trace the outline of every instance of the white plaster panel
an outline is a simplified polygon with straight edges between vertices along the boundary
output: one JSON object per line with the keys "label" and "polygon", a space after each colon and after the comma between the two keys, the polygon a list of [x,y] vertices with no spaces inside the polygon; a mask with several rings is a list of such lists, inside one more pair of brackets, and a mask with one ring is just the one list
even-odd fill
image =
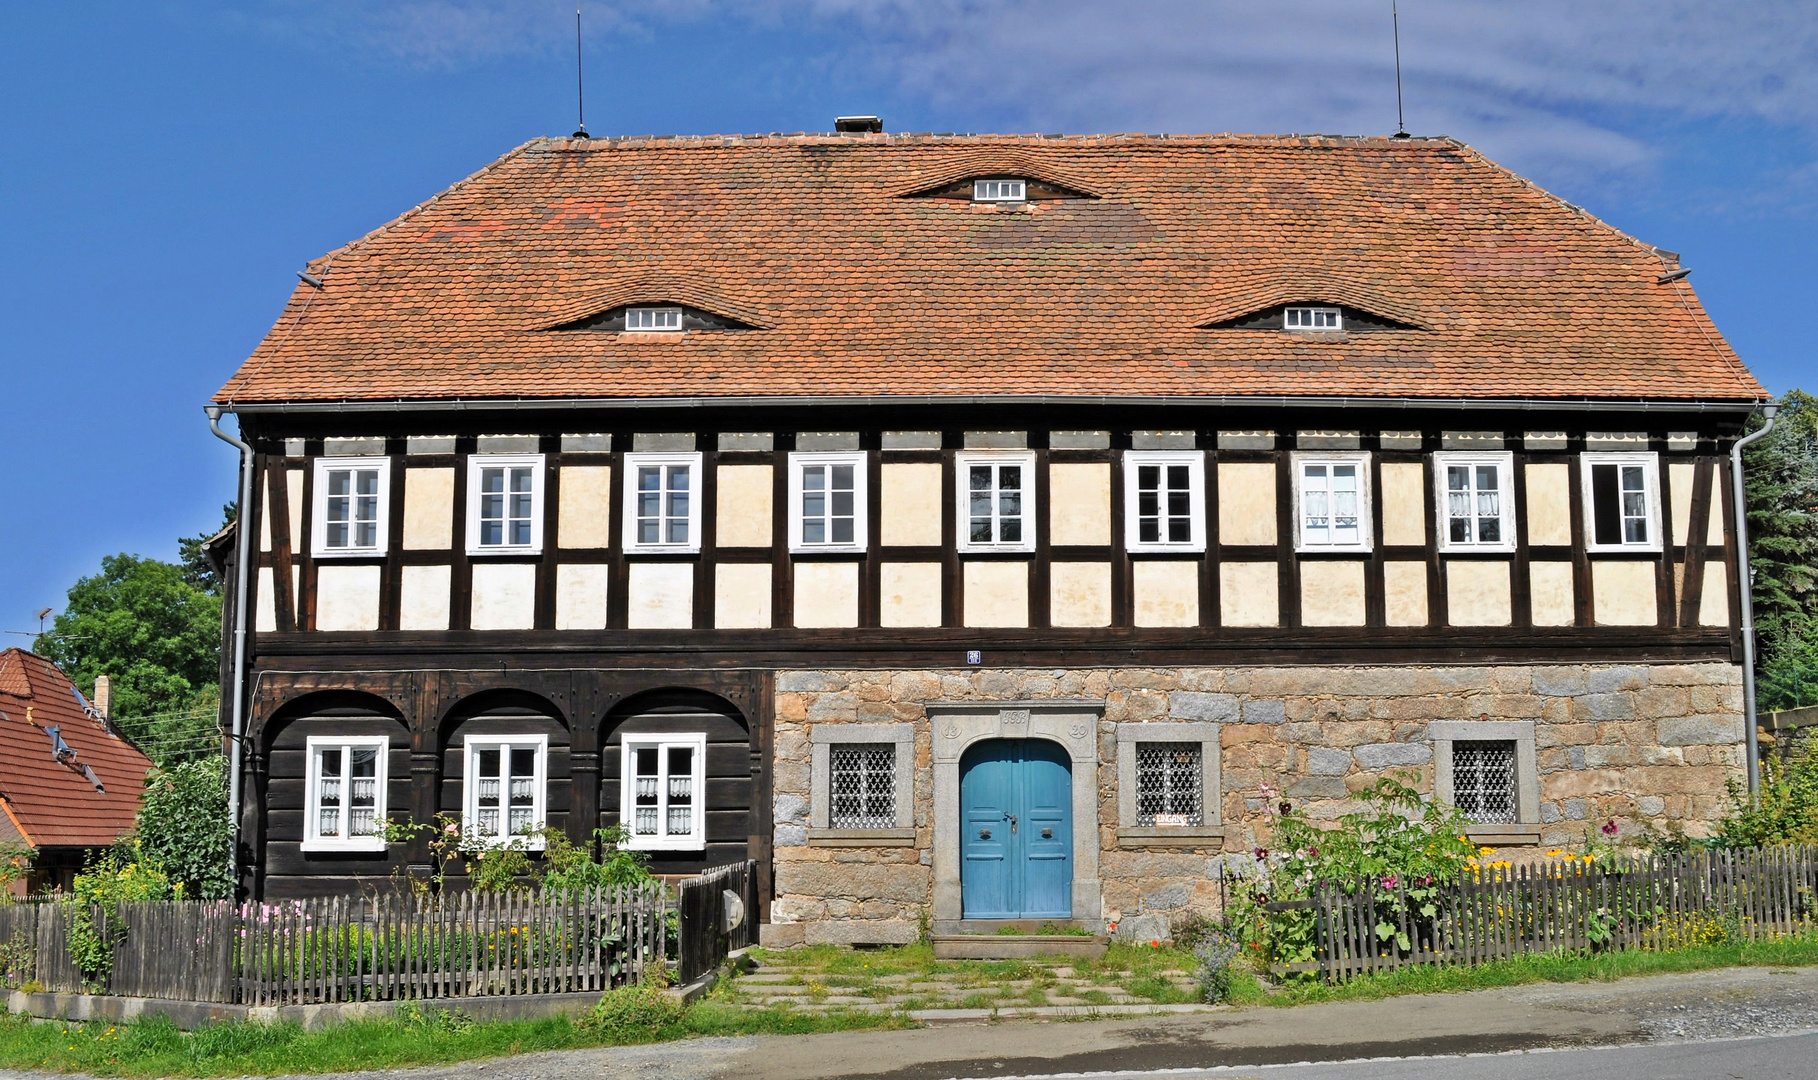
{"label": "white plaster panel", "polygon": [[720,563],[715,569],[715,627],[724,629],[769,628],[773,621],[772,565],[765,563]]}
{"label": "white plaster panel", "polygon": [[1719,561],[1707,561],[1704,565],[1699,617],[1700,625],[1710,627],[1727,627],[1730,622],[1730,615],[1726,564]]}
{"label": "white plaster panel", "polygon": [[1131,563],[1134,625],[1148,627],[1198,626],[1199,621],[1199,562],[1186,560],[1142,560]]}
{"label": "white plaster panel", "polygon": [[476,630],[530,629],[534,627],[535,612],[536,566],[530,563],[475,562],[471,568],[472,577],[470,627]]}
{"label": "white plaster panel", "polygon": [[611,542],[611,466],[566,466],[561,469],[559,478],[558,543],[561,548],[601,549],[609,547]]}
{"label": "white plaster panel", "polygon": [[940,563],[887,563],[880,564],[880,625],[886,627],[937,627],[943,624],[942,567]]}
{"label": "white plaster panel", "polygon": [[1361,626],[1365,624],[1365,563],[1361,560],[1303,560],[1299,567],[1301,583],[1301,621],[1304,626]]}
{"label": "white plaster panel", "polygon": [[1391,626],[1426,626],[1430,622],[1427,574],[1427,563],[1411,561],[1390,561],[1383,564],[1384,582],[1385,622]]}
{"label": "white plaster panel", "polygon": [[693,590],[695,566],[688,562],[631,562],[628,567],[627,592],[627,627],[634,629],[687,629],[693,627]]}
{"label": "white plaster panel", "polygon": [[1280,618],[1279,573],[1276,563],[1242,563],[1224,562],[1219,565],[1221,622],[1225,626],[1277,626]]}
{"label": "white plaster panel", "polygon": [[1724,499],[1723,494],[1724,486],[1717,481],[1722,477],[1720,472],[1713,480],[1711,502],[1708,519],[1706,544],[1713,546],[1725,546],[1724,523]]}
{"label": "white plaster panel", "polygon": [[1028,585],[1029,581],[1029,563],[1021,561],[969,561],[964,564],[964,625],[968,627],[1026,627],[1029,623]]}
{"label": "white plaster panel", "polygon": [[451,468],[405,469],[404,513],[402,547],[409,550],[446,550],[453,546],[454,513],[453,500],[455,471]]}
{"label": "white plaster panel", "polygon": [[1381,464],[1381,489],[1384,545],[1419,545],[1426,544],[1426,521],[1425,510],[1426,488],[1424,466],[1419,463],[1390,462]]}
{"label": "white plaster panel", "polygon": [[1562,463],[1531,463],[1526,466],[1527,531],[1529,545],[1568,546],[1572,543],[1569,466]]}
{"label": "white plaster panel", "polygon": [[[1274,545],[1277,541],[1276,518],[1276,466],[1271,463],[1220,462],[1217,471],[1220,543],[1226,545]],[[1274,616],[1267,625],[1275,625]]]}
{"label": "white plaster panel", "polygon": [[794,626],[802,628],[842,628],[858,626],[858,597],[859,563],[842,560],[838,562],[796,562],[793,567],[794,585]]}
{"label": "white plaster panel", "polygon": [[316,606],[315,629],[319,631],[363,631],[378,629],[380,576],[382,567],[374,565],[355,566],[324,564],[316,568]]}
{"label": "white plaster panel", "polygon": [[1696,466],[1691,463],[1672,463],[1667,466],[1669,483],[1671,490],[1671,525],[1673,543],[1684,544],[1689,535],[1692,494]]}
{"label": "white plaster panel", "polygon": [[1074,463],[1050,464],[1049,487],[1050,543],[1056,545],[1101,546],[1111,543],[1110,463]]}
{"label": "white plaster panel", "polygon": [[1598,625],[1652,626],[1657,624],[1659,618],[1655,563],[1650,560],[1592,560],[1592,592],[1594,621]]}
{"label": "white plaster panel", "polygon": [[289,516],[290,549],[294,554],[304,550],[304,539],[304,472],[299,469],[288,469],[287,474],[287,501]]}
{"label": "white plaster panel", "polygon": [[260,567],[257,572],[257,598],[255,608],[255,631],[262,633],[276,632],[276,627],[274,589],[275,575],[272,567]]}
{"label": "white plaster panel", "polygon": [[443,631],[449,629],[452,570],[448,565],[434,566],[407,565],[401,568],[399,607],[399,630]]}
{"label": "white plaster panel", "polygon": [[1574,570],[1571,563],[1535,561],[1530,563],[1530,613],[1533,626],[1572,626],[1576,620]]}
{"label": "white plaster panel", "polygon": [[1109,563],[1078,562],[1055,562],[1050,565],[1050,623],[1055,626],[1101,627],[1110,625],[1111,568]]}
{"label": "white plaster panel", "polygon": [[885,546],[922,546],[939,547],[942,543],[942,466],[937,463],[886,463],[881,466],[880,543]]}
{"label": "white plaster panel", "polygon": [[1456,626],[1509,626],[1512,621],[1511,563],[1506,560],[1489,560],[1485,561],[1452,559],[1446,561],[1444,569],[1446,583],[1449,624]]}
{"label": "white plaster panel", "polygon": [[772,547],[774,540],[773,524],[774,472],[772,465],[725,465],[717,467],[717,479],[715,539],[717,546],[731,548]]}
{"label": "white plaster panel", "polygon": [[606,628],[608,595],[611,570],[610,565],[595,563],[570,563],[557,566],[555,625],[557,630],[593,630]]}

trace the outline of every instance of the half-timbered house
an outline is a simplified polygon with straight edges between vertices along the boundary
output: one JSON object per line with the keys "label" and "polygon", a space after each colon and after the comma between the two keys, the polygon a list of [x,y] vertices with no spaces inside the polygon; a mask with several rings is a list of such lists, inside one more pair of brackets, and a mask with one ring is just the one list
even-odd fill
{"label": "half-timbered house", "polygon": [[1567,843],[1609,818],[1626,828],[1709,826],[1745,756],[1730,446],[1765,396],[1703,311],[1673,253],[1639,242],[1447,138],[865,135],[535,140],[357,241],[312,261],[273,330],[212,401],[239,419],[249,472],[241,574],[242,844],[247,887],[270,898],[345,889],[427,862],[421,845],[387,843],[377,822],[449,815],[500,843],[546,823],[578,839],[615,825],[666,874],[752,857],[763,868],[765,940],[881,942],[1023,918],[1101,925],[1121,912],[1206,907],[1214,857],[1263,842],[1267,806],[1282,798],[1330,816],[1375,775],[1405,769],[1497,846]]}

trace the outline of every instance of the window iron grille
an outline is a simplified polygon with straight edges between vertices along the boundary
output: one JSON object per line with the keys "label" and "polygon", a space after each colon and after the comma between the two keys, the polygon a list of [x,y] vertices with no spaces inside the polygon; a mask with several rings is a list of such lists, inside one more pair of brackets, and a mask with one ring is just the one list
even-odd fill
{"label": "window iron grille", "polygon": [[1195,827],[1204,825],[1202,746],[1197,743],[1175,743],[1145,742],[1136,746],[1137,800],[1137,824],[1141,827],[1155,827],[1158,815],[1185,816],[1187,825]]}
{"label": "window iron grille", "polygon": [[1452,748],[1453,800],[1456,807],[1469,819],[1480,824],[1511,824],[1516,822],[1515,743],[1511,740],[1472,740],[1453,742]]}
{"label": "window iron grille", "polygon": [[831,746],[830,751],[830,787],[829,826],[835,828],[876,829],[895,827],[896,821],[895,762],[895,744],[850,744]]}

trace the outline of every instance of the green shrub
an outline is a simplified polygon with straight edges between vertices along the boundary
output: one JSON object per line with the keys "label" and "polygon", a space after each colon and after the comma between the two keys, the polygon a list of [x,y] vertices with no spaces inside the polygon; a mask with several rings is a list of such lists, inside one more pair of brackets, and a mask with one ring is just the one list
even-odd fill
{"label": "green shrub", "polygon": [[115,903],[180,899],[183,891],[160,872],[134,860],[130,846],[118,845],[98,854],[73,880],[66,939],[70,959],[92,989],[104,989],[110,976],[114,949],[126,930],[119,920],[110,921],[105,928],[96,925],[93,916],[97,906],[112,907]]}
{"label": "green shrub", "polygon": [[1195,972],[1195,980],[1200,990],[1202,1000],[1209,1004],[1217,1004],[1227,1001],[1231,997],[1234,975],[1233,965],[1243,945],[1238,939],[1218,930],[1203,931],[1198,945],[1193,951],[1198,963]]}
{"label": "green shrub", "polygon": [[214,899],[231,898],[235,889],[228,863],[232,845],[232,817],[229,810],[225,759],[217,755],[163,769],[154,769],[149,775],[135,823],[137,860],[180,886],[187,898]]}
{"label": "green shrub", "polygon": [[643,1041],[663,1038],[668,1030],[681,1026],[686,1009],[678,1000],[656,988],[645,986],[625,986],[607,992],[578,1025],[584,1029],[596,1032],[615,1042]]}
{"label": "green shrub", "polygon": [[1741,848],[1793,843],[1818,843],[1818,753],[1814,753],[1810,736],[1795,738],[1784,760],[1776,752],[1763,753],[1758,798],[1752,805],[1744,785],[1732,782],[1730,786],[1730,807],[1719,829],[1718,838],[1724,846]]}

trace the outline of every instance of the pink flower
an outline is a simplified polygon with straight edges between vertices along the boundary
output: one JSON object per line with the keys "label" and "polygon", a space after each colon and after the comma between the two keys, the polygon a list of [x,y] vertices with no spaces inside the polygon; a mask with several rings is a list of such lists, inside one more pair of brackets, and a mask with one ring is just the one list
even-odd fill
{"label": "pink flower", "polygon": [[1318,858],[1319,850],[1316,846],[1309,846],[1307,850],[1307,858]]}
{"label": "pink flower", "polygon": [[1611,819],[1602,826],[1602,832],[1608,836],[1613,836],[1617,835],[1619,828],[1614,819]]}
{"label": "pink flower", "polygon": [[1381,879],[1381,883],[1384,888],[1395,888],[1399,880],[1398,875],[1394,874],[1386,874]]}
{"label": "pink flower", "polygon": [[1259,860],[1267,858],[1268,852],[1266,848],[1259,847],[1254,850],[1254,857]]}
{"label": "pink flower", "polygon": [[458,830],[458,826],[454,823],[449,823],[444,830],[445,834],[452,835],[456,834]]}

